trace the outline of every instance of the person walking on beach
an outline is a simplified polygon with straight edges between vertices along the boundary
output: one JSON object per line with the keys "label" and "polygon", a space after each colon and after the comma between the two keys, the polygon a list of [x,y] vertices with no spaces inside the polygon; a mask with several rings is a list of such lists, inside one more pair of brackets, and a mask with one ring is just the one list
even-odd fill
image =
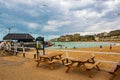
{"label": "person walking on beach", "polygon": [[100,45],[100,51],[102,51],[102,45]]}
{"label": "person walking on beach", "polygon": [[110,43],[110,50],[112,50],[112,45]]}

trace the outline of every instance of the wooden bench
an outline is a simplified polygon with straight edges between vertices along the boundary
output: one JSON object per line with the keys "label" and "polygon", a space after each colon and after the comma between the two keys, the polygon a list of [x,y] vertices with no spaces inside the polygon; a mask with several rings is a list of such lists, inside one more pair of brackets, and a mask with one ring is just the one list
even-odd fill
{"label": "wooden bench", "polygon": [[100,70],[98,66],[99,63],[100,65],[100,61],[98,61],[96,62],[90,66],[85,67],[89,70],[93,69],[94,68],[98,68],[96,69]]}
{"label": "wooden bench", "polygon": [[60,59],[55,59],[51,61],[47,62],[50,64],[62,61],[63,65],[66,58],[62,58]]}
{"label": "wooden bench", "polygon": [[[100,61],[96,61],[98,62],[92,63],[92,65],[91,63],[87,63],[87,64],[91,64],[91,65],[92,66],[88,66],[85,64],[83,64],[83,66],[87,72],[90,78],[92,78],[91,74],[88,72],[90,71],[94,68],[97,68],[98,72],[100,70],[98,66],[100,63]],[[70,69],[71,68],[76,66],[73,66],[74,63],[65,63],[67,64],[63,64],[68,68],[66,71],[67,74]],[[77,69],[77,66],[76,67]]]}
{"label": "wooden bench", "polygon": [[52,65],[53,64],[58,63],[56,62],[61,62],[62,60],[62,64],[64,64],[65,58],[60,58],[62,59],[56,59],[48,62],[48,63],[50,67],[50,69],[54,69]]}
{"label": "wooden bench", "polygon": [[98,66],[100,63],[100,61],[98,61],[93,64],[90,65],[92,66],[85,66],[86,70],[87,71],[90,78],[92,78],[91,74],[88,72],[95,68],[99,71],[100,71],[100,68]]}
{"label": "wooden bench", "polygon": [[38,62],[37,67],[38,67],[40,63],[45,63],[49,65],[50,69],[54,69],[52,65],[53,64],[57,62],[61,62],[62,60],[63,65],[66,58],[62,58],[60,59],[55,59],[51,61],[47,61],[41,60],[38,59],[34,61]]}
{"label": "wooden bench", "polygon": [[67,64],[63,64],[68,67],[69,66],[73,63],[65,63]]}
{"label": "wooden bench", "polygon": [[119,62],[116,64],[112,65],[112,67],[109,72],[111,75],[112,73],[112,77],[109,79],[112,80],[116,77],[116,73],[118,70],[119,68],[120,70],[120,62]]}

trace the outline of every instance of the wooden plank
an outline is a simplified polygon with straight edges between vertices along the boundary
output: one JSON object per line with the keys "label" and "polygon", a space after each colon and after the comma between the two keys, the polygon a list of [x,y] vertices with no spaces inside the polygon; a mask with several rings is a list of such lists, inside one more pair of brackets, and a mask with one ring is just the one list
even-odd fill
{"label": "wooden plank", "polygon": [[114,73],[116,68],[117,68],[117,67],[116,63],[115,65],[113,65],[109,72],[109,73],[113,74]]}
{"label": "wooden plank", "polygon": [[120,67],[120,62],[118,62],[118,63],[113,65],[109,72],[109,73],[114,74]]}
{"label": "wooden plank", "polygon": [[93,65],[85,68],[90,69],[91,69],[95,68],[99,63],[100,65],[100,61],[97,62],[93,63],[95,64],[91,64]]}

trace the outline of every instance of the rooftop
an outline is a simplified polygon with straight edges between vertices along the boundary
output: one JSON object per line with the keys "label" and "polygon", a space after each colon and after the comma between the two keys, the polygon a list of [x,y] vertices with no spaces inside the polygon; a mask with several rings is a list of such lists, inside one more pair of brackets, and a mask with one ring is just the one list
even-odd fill
{"label": "rooftop", "polygon": [[3,40],[18,40],[23,39],[21,40],[28,39],[32,39],[33,40],[34,39],[30,34],[26,33],[8,33],[7,35],[3,37]]}

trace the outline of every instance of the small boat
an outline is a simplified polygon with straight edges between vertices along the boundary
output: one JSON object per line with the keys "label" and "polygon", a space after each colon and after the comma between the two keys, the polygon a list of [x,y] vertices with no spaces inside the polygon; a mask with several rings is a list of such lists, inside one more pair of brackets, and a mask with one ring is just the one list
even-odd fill
{"label": "small boat", "polygon": [[46,41],[45,44],[46,47],[49,47],[55,45],[50,42],[51,41]]}

